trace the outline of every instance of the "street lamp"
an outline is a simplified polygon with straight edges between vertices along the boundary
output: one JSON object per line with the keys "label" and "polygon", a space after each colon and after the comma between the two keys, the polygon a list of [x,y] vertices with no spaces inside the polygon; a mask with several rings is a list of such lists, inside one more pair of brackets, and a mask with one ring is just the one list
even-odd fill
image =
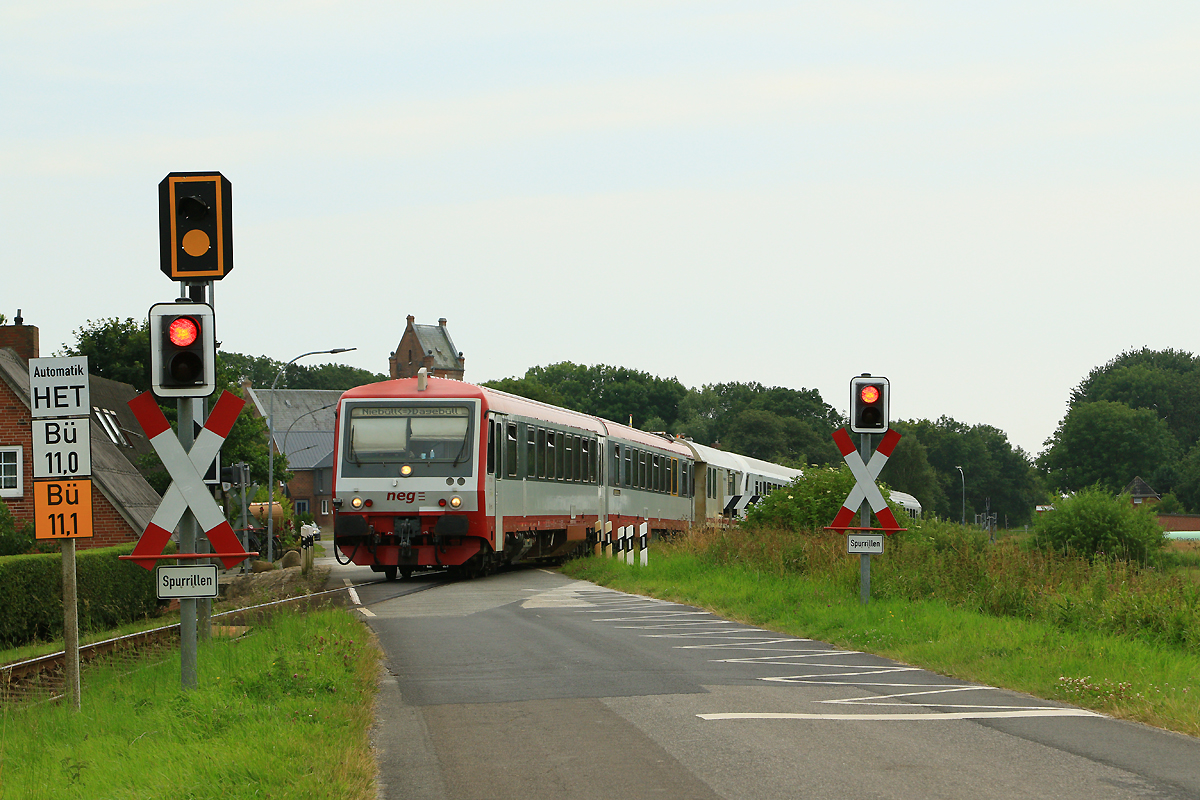
{"label": "street lamp", "polygon": [[962,480],[962,525],[965,526],[965,475],[962,467],[956,465],[956,469],[960,472],[960,476]]}
{"label": "street lamp", "polygon": [[279,379],[290,365],[302,358],[313,355],[324,354],[336,354],[356,350],[356,348],[336,348],[330,350],[306,352],[292,359],[281,367],[271,386],[271,392],[270,409],[268,419],[269,432],[268,453],[268,494],[267,517],[267,559],[269,563],[273,563],[273,466],[274,461],[273,452],[275,446],[274,437],[274,392]]}

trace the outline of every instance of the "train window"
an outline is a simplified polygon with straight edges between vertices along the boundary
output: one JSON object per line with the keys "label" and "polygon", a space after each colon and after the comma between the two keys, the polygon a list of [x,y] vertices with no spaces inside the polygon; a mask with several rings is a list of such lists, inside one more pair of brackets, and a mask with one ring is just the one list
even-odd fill
{"label": "train window", "polygon": [[538,428],[537,433],[537,442],[538,454],[537,458],[538,466],[538,470],[537,474],[540,479],[545,479],[548,475],[547,465],[552,458],[553,448],[553,443],[552,438],[547,437],[547,431],[542,428]]}
{"label": "train window", "polygon": [[574,446],[575,438],[568,433],[565,437],[564,450],[564,468],[561,477],[568,481],[574,480],[573,467],[575,456]]}
{"label": "train window", "polygon": [[554,431],[555,451],[555,476],[557,480],[564,480],[564,435],[562,431]]}
{"label": "train window", "polygon": [[582,480],[582,473],[581,466],[582,462],[581,443],[581,436],[573,436],[574,442],[574,447],[572,469],[572,480],[578,482]]}
{"label": "train window", "polygon": [[655,454],[651,454],[650,459],[650,489],[653,491],[661,491],[661,464],[660,457]]}
{"label": "train window", "polygon": [[648,488],[649,479],[648,478],[648,454],[643,451],[639,451],[639,487],[643,489]]}
{"label": "train window", "polygon": [[625,486],[630,487],[634,485],[635,470],[634,465],[635,451],[626,447],[625,456],[625,467],[624,482]]}
{"label": "train window", "polygon": [[594,452],[593,445],[593,441],[589,439],[582,439],[581,444],[582,471],[580,480],[586,483],[592,483],[594,473],[592,458]]}
{"label": "train window", "polygon": [[615,486],[620,484],[621,449],[619,445],[613,444],[611,448],[612,455],[612,459],[609,478],[611,483]]}
{"label": "train window", "polygon": [[517,427],[516,423],[510,422],[507,426],[506,444],[504,457],[507,476],[516,477],[518,473],[518,448]]}
{"label": "train window", "polygon": [[671,463],[670,480],[671,492],[673,495],[677,495],[681,494],[680,482],[679,465],[678,459],[671,458]]}
{"label": "train window", "polygon": [[536,428],[533,426],[526,426],[526,443],[525,476],[528,478],[536,477],[536,455],[537,451],[536,442]]}

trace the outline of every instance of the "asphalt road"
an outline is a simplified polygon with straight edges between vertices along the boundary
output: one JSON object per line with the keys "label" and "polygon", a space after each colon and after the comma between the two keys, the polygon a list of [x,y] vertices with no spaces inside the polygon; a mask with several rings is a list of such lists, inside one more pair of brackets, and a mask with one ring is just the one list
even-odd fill
{"label": "asphalt road", "polygon": [[881,658],[749,627],[688,607],[619,593],[542,570],[524,570],[451,584],[435,576],[389,584],[368,571],[335,575],[336,581],[374,581],[356,588],[360,610],[387,653],[375,735],[381,772],[381,797],[442,800],[671,798],[681,800],[803,798],[1053,798],[1087,800],[1114,798],[1200,798],[1200,741],[1014,693],[951,679]]}

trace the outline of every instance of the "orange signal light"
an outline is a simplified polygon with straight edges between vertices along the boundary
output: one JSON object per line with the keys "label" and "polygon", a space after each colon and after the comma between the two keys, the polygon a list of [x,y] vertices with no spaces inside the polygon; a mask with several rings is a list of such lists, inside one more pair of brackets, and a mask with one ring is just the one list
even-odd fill
{"label": "orange signal light", "polygon": [[871,385],[866,385],[862,387],[860,394],[861,400],[865,403],[872,404],[878,402],[880,398],[880,392],[877,386]]}
{"label": "orange signal light", "polygon": [[180,347],[190,346],[196,341],[199,335],[199,325],[192,317],[179,317],[170,322],[168,329],[168,337],[171,344]]}

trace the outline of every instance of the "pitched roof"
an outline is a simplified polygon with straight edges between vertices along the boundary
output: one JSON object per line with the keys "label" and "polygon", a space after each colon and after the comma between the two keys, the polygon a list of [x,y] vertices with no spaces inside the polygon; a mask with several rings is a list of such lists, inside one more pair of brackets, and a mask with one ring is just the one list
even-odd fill
{"label": "pitched roof", "polygon": [[1158,493],[1149,486],[1141,477],[1136,477],[1122,490],[1122,494],[1128,494],[1133,498],[1154,498],[1161,499]]}
{"label": "pitched roof", "polygon": [[265,419],[274,413],[275,417],[273,431],[277,449],[284,451],[288,458],[289,467],[293,469],[311,469],[333,450],[336,405],[342,394],[341,390],[256,389],[249,386],[244,387],[259,416]]}
{"label": "pitched roof", "polygon": [[460,353],[454,345],[445,326],[441,325],[423,325],[413,324],[413,330],[425,354],[433,357],[434,361],[433,365],[435,369],[456,370],[463,370],[463,365]]}

